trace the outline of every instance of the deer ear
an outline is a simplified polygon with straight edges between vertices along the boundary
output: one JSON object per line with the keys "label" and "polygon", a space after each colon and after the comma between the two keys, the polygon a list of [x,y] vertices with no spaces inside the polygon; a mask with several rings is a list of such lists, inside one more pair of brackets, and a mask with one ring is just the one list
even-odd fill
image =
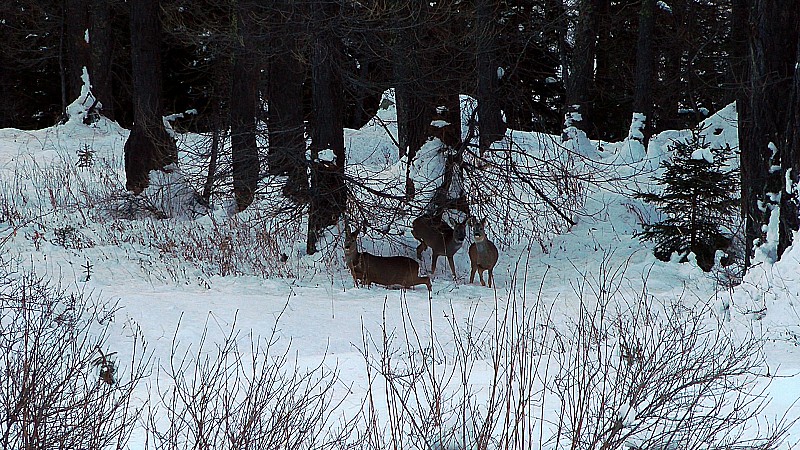
{"label": "deer ear", "polygon": [[481,224],[484,225],[486,224],[487,218],[488,217],[485,217],[481,219]]}

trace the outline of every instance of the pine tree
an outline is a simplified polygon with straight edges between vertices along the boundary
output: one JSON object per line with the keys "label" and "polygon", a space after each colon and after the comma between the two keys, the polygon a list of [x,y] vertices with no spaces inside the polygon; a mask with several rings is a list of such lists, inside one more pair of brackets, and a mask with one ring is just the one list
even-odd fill
{"label": "pine tree", "polygon": [[731,238],[721,230],[722,224],[737,211],[738,200],[734,195],[738,188],[738,171],[726,169],[726,162],[730,157],[730,147],[716,148],[710,145],[700,129],[695,129],[687,142],[675,141],[670,147],[674,156],[672,161],[662,162],[663,174],[652,179],[665,187],[663,193],[638,193],[636,197],[655,205],[667,218],[661,222],[643,225],[644,230],[636,235],[642,240],[655,242],[654,255],[661,260],[669,261],[674,253],[680,254],[681,262],[688,262],[688,252],[694,252],[698,265],[705,271],[710,271],[714,264],[716,251],[730,247]]}

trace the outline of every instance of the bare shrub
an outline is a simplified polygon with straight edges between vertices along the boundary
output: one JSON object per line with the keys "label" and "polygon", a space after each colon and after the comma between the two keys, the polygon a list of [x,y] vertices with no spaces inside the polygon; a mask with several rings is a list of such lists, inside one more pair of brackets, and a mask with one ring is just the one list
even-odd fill
{"label": "bare shrub", "polygon": [[768,423],[761,418],[768,399],[765,394],[767,384],[760,340],[751,335],[737,336],[712,319],[708,305],[688,298],[659,302],[644,290],[638,295],[623,287],[625,268],[602,265],[595,276],[587,275],[576,287],[578,310],[574,323],[559,326],[552,318],[553,303],[541,297],[527,298],[524,290],[496,303],[495,314],[483,325],[470,318],[461,326],[450,311],[451,334],[436,336],[431,324],[414,324],[406,314],[401,329],[384,329],[377,340],[365,331],[363,344],[369,390],[357,434],[351,435],[351,445],[369,449],[404,448],[427,449],[698,449],[721,448],[777,449],[792,421],[784,417]]}
{"label": "bare shrub", "polygon": [[333,402],[333,388],[337,380],[336,371],[326,371],[322,365],[306,370],[290,357],[290,349],[279,350],[274,332],[267,340],[250,335],[245,339],[249,346],[245,350],[237,344],[244,337],[235,332],[235,322],[223,339],[213,348],[207,348],[208,323],[196,348],[180,351],[181,343],[174,338],[170,360],[161,369],[157,389],[159,404],[152,405],[147,420],[148,443],[158,449],[278,449],[328,449],[342,438],[327,432],[333,425],[332,416],[337,404]]}
{"label": "bare shrub", "polygon": [[576,289],[580,303],[566,343],[567,351],[557,353],[555,358],[560,369],[547,387],[560,403],[558,428],[553,441],[554,448],[587,449],[637,448],[642,449],[688,449],[728,448],[773,449],[780,444],[788,427],[787,421],[762,422],[759,418],[768,401],[765,394],[768,383],[761,341],[750,333],[739,336],[716,319],[709,304],[688,296],[661,301],[647,293],[646,281],[638,296],[623,289],[624,267],[614,268],[602,264],[596,275],[587,275]]}
{"label": "bare shrub", "polygon": [[0,449],[45,449],[54,448],[91,449],[124,448],[139,416],[140,407],[134,403],[132,395],[137,385],[147,374],[148,364],[141,332],[134,327],[129,364],[122,365],[115,357],[116,353],[107,348],[108,328],[115,312],[113,305],[99,303],[80,293],[69,293],[34,275],[22,273],[5,275],[0,282]]}

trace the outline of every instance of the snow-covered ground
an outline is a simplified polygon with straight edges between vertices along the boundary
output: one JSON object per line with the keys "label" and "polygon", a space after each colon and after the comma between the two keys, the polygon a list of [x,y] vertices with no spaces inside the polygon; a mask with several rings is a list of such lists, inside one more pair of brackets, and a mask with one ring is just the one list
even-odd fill
{"label": "snow-covered ground", "polygon": [[[455,257],[459,280],[452,282],[445,259],[440,259],[430,298],[423,286],[408,291],[355,287],[342,259],[341,242],[335,229],[325,239],[330,249],[306,257],[302,224],[269,215],[266,198],[235,218],[228,215],[225,204],[197,216],[162,219],[128,215],[131,201],[124,192],[123,147],[128,131],[106,120],[88,126],[74,119],[66,124],[36,131],[0,130],[0,241],[5,265],[30,269],[53,278],[68,289],[79,289],[118,305],[107,350],[118,352],[120,371],[124,373],[132,325],[140,327],[156,366],[165,367],[174,347],[195,351],[204,332],[208,342],[218,342],[235,326],[245,347],[247,333],[265,337],[274,335],[276,348],[287,349],[301,367],[322,367],[339,372],[335,392],[345,416],[361,410],[368,383],[364,352],[365,338],[379,341],[382,330],[399,334],[412,322],[420,342],[437,342],[445,355],[455,347],[452,325],[469,323],[474,329],[488,331],[522,300],[543,305],[547,325],[564,329],[576,323],[587,298],[578,294],[598,287],[603,276],[617,289],[608,298],[613,305],[630,305],[645,297],[665,304],[678,301],[690,309],[704,306],[708,321],[736,335],[755,334],[764,343],[763,383],[771,400],[759,418],[800,417],[800,297],[800,246],[791,247],[778,264],[766,261],[751,269],[741,286],[727,288],[692,264],[665,263],[655,259],[647,245],[632,237],[642,220],[656,218],[656,211],[629,196],[636,189],[646,189],[671,140],[688,136],[689,131],[668,131],[653,138],[646,152],[635,140],[603,144],[575,138],[573,150],[591,159],[597,182],[587,187],[583,213],[572,217],[578,224],[534,243],[524,229],[531,221],[519,216],[508,228],[489,217],[488,237],[502,244],[493,289],[468,283],[469,265],[465,247]],[[377,187],[397,190],[405,173],[383,126],[375,121],[362,129],[346,131],[350,171],[369,171]],[[370,231],[361,240],[362,248],[377,253],[414,255],[415,243],[408,228],[409,218],[402,218],[390,226],[374,225],[395,233],[392,245],[384,244],[379,233]],[[709,140],[715,145],[736,144],[735,113],[730,106],[707,120]],[[514,131],[507,134],[527,154],[537,154],[560,138]],[[413,176],[424,178],[439,156],[432,145],[421,150]],[[493,376],[488,354],[470,375],[474,386],[487,386]],[[155,377],[165,374],[155,369],[149,383],[136,391],[139,400],[153,394]],[[793,426],[782,448],[792,448],[800,439],[800,426]],[[130,440],[130,448],[144,447],[144,431],[139,429]],[[392,108],[378,113],[392,130]],[[185,146],[200,139],[196,136],[180,136]],[[558,412],[541,409],[548,421]],[[617,412],[630,420],[630,410]],[[428,253],[422,266],[431,267]]]}

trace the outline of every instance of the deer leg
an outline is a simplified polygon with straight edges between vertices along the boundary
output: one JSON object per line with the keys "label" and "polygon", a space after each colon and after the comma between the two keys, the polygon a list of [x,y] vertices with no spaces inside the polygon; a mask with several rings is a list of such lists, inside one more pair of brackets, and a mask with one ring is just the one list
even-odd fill
{"label": "deer leg", "polygon": [[474,281],[474,277],[477,269],[477,267],[473,265],[471,269],[470,278],[469,282],[471,285]]}
{"label": "deer leg", "polygon": [[488,287],[490,287],[490,289],[493,285],[493,271],[494,270],[490,269],[488,271],[489,274],[488,279]]}
{"label": "deer leg", "polygon": [[434,253],[432,256],[432,266],[430,275],[432,278],[434,274],[435,274],[437,262],[439,255],[438,255]]}
{"label": "deer leg", "polygon": [[453,256],[447,256],[448,261],[450,266],[452,275],[454,280],[457,280],[456,272],[454,263]]}
{"label": "deer leg", "polygon": [[423,242],[421,242],[416,251],[417,257],[417,259],[421,261],[422,259],[422,252],[423,252],[428,248],[426,244]]}
{"label": "deer leg", "polygon": [[480,280],[482,286],[486,286],[486,284],[484,280],[483,274],[484,270],[483,269],[479,269],[478,272]]}

